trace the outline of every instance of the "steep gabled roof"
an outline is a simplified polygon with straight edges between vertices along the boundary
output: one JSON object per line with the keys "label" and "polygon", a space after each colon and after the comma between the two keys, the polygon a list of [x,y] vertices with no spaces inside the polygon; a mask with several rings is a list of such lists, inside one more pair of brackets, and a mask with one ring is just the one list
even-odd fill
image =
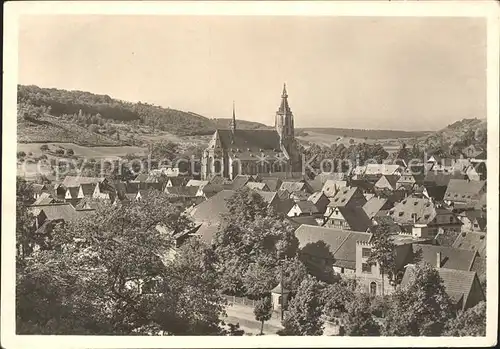
{"label": "steep gabled roof", "polygon": [[165,193],[167,193],[173,196],[186,197],[195,197],[199,188],[199,187],[192,186],[188,186],[186,187],[166,187],[165,189]]}
{"label": "steep gabled roof", "polygon": [[437,258],[437,252],[441,253],[441,268],[455,269],[467,271],[471,268],[476,252],[445,246],[425,244],[413,244],[412,246],[414,253],[421,251],[421,258],[436,268]]}
{"label": "steep gabled roof", "polygon": [[324,184],[321,190],[325,193],[325,195],[329,197],[333,197],[337,192],[339,189],[347,187],[347,182],[345,181],[341,181],[328,179]]}
{"label": "steep gabled roof", "polygon": [[366,175],[393,175],[397,173],[400,168],[400,166],[399,165],[387,164],[366,164],[366,169],[364,173]]}
{"label": "steep gabled roof", "polygon": [[66,194],[70,193],[69,194],[71,199],[76,199],[78,196],[79,187],[67,187]]}
{"label": "steep gabled roof", "polygon": [[218,129],[217,131],[222,148],[227,149],[234,148],[238,148],[242,150],[250,149],[254,152],[258,152],[262,149],[280,151],[280,139],[278,133],[274,130],[248,130],[236,129],[233,134],[232,130]]}
{"label": "steep gabled roof", "polygon": [[277,195],[277,193],[275,192],[265,191],[257,190],[253,190],[256,192],[262,197],[267,204],[271,204]]}
{"label": "steep gabled roof", "polygon": [[[440,276],[443,281],[443,285],[447,294],[449,295],[452,301],[456,304],[461,302],[465,303],[473,287],[474,281],[476,277],[476,273],[473,271],[457,270],[445,268],[439,268],[437,270]],[[401,287],[405,287],[409,285],[414,275],[414,267],[410,265],[407,267],[401,283]]]}
{"label": "steep gabled roof", "polygon": [[372,196],[363,206],[363,208],[369,218],[372,218],[378,214],[381,210],[387,206],[388,200],[387,198],[373,197]]}
{"label": "steep gabled roof", "polygon": [[33,206],[40,205],[46,205],[50,204],[55,201],[51,194],[44,192],[40,194],[39,198],[35,200],[36,201],[32,204]]}
{"label": "steep gabled roof", "polygon": [[308,225],[303,224],[295,230],[295,235],[299,241],[299,246],[304,252],[315,253],[317,257],[327,258],[331,257],[329,253],[323,253],[327,251],[313,249],[311,245],[321,241],[328,245],[329,252],[333,255],[339,248],[349,235],[351,231],[331,228]]}
{"label": "steep gabled roof", "polygon": [[319,200],[323,197],[327,198],[326,197],[326,196],[322,191],[318,191],[308,196],[307,200],[313,202],[311,203],[317,204]]}
{"label": "steep gabled roof", "polygon": [[269,189],[269,191],[277,191],[281,185],[282,183],[281,179],[277,178],[269,177],[267,178],[263,178],[261,182],[266,184]]}
{"label": "steep gabled roof", "polygon": [[332,197],[328,206],[333,207],[339,207],[346,206],[350,201],[356,194],[362,195],[358,187],[345,187],[338,191],[336,195],[333,198]]}
{"label": "steep gabled roof", "polygon": [[486,181],[473,181],[454,179],[450,179],[444,198],[445,200],[456,201],[463,201],[467,202],[476,199],[477,201],[482,189],[486,186]]}
{"label": "steep gabled roof", "polygon": [[302,200],[304,201],[298,201],[296,202],[296,206],[299,208],[302,213],[311,214],[319,213],[318,212],[318,210],[314,203],[311,203],[313,202],[306,200]]}
{"label": "steep gabled roof", "polygon": [[463,232],[458,235],[453,244],[452,247],[459,249],[462,249],[472,251],[477,251],[481,257],[486,257],[486,233],[480,232]]}
{"label": "steep gabled roof", "polygon": [[249,181],[253,181],[253,180],[252,176],[246,175],[237,175],[232,181],[231,186],[232,184],[232,190],[236,190],[246,185]]}
{"label": "steep gabled roof", "polygon": [[355,206],[357,207],[338,207],[338,209],[351,229],[352,230],[356,231],[365,232],[372,225],[371,220],[363,209],[362,207]]}
{"label": "steep gabled roof", "polygon": [[66,176],[62,182],[62,186],[66,188],[73,187],[78,187],[82,184],[91,183],[97,184],[95,183],[102,183],[105,179],[106,178],[96,177],[95,177],[73,176]]}
{"label": "steep gabled roof", "polygon": [[430,200],[423,198],[408,197],[402,201],[395,204],[393,208],[389,210],[389,214],[393,219],[396,223],[405,225],[414,223],[428,224],[433,221],[436,215],[436,210],[434,204]]}
{"label": "steep gabled roof", "polygon": [[306,186],[306,183],[298,181],[283,181],[280,187],[280,190],[286,190],[291,193],[298,191],[305,190]]}
{"label": "steep gabled roof", "polygon": [[84,196],[90,196],[93,194],[95,187],[96,184],[94,183],[82,183],[80,186],[80,187],[82,190]]}
{"label": "steep gabled roof", "polygon": [[79,211],[75,209],[72,205],[68,203],[58,204],[42,205],[33,207],[34,212],[39,211],[37,212],[43,211],[45,214],[48,220],[58,220],[71,221],[75,220],[83,215],[87,214],[92,211],[84,210],[86,211]]}
{"label": "steep gabled roof", "polygon": [[247,182],[245,186],[249,187],[250,189],[266,191],[267,190],[269,190],[266,184],[267,183],[259,182]]}
{"label": "steep gabled roof", "polygon": [[216,223],[220,222],[220,214],[229,212],[226,204],[226,200],[230,198],[236,191],[230,190],[223,190],[199,204],[190,212],[193,219],[196,223],[209,222]]}
{"label": "steep gabled roof", "polygon": [[350,269],[356,269],[356,241],[369,242],[373,234],[363,232],[351,231],[347,237],[340,246],[334,254],[335,260],[334,265]]}
{"label": "steep gabled roof", "polygon": [[384,175],[378,179],[374,186],[378,188],[383,188],[388,187],[394,190],[398,181],[399,177],[395,175]]}

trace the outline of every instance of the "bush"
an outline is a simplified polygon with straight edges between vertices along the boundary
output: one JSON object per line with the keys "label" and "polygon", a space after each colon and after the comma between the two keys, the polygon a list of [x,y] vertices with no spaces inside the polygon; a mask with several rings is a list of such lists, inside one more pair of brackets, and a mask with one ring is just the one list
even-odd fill
{"label": "bush", "polygon": [[37,159],[42,160],[46,160],[47,158],[48,157],[44,154],[42,155]]}
{"label": "bush", "polygon": [[64,149],[57,149],[55,152],[55,154],[60,155],[64,155],[65,153]]}
{"label": "bush", "polygon": [[97,125],[93,124],[91,124],[88,128],[89,131],[92,132],[97,133],[99,129],[99,127]]}
{"label": "bush", "polygon": [[44,144],[40,146],[40,150],[43,152],[44,152],[49,150],[49,146],[46,144]]}
{"label": "bush", "polygon": [[70,148],[66,150],[66,155],[69,156],[73,156],[74,154],[74,150]]}
{"label": "bush", "polygon": [[18,159],[23,158],[27,155],[26,154],[24,151],[21,151],[17,152],[17,157]]}

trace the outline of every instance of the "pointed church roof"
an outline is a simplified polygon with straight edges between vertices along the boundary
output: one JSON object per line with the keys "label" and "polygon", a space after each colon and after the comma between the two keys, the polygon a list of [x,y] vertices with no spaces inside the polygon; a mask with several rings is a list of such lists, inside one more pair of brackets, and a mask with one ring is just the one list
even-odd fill
{"label": "pointed church roof", "polygon": [[278,110],[278,114],[291,114],[291,110],[289,106],[287,98],[288,98],[288,95],[286,89],[286,84],[284,84],[281,98],[282,98],[280,106]]}
{"label": "pointed church roof", "polygon": [[235,129],[236,131],[236,126],[235,109],[235,104],[233,100],[233,102],[232,119],[230,123],[230,129],[234,131]]}
{"label": "pointed church roof", "polygon": [[[281,294],[282,290],[281,289],[282,285],[281,287],[281,281],[276,287],[271,290],[271,293],[274,293]],[[290,293],[290,291],[284,287],[283,288],[283,294]]]}

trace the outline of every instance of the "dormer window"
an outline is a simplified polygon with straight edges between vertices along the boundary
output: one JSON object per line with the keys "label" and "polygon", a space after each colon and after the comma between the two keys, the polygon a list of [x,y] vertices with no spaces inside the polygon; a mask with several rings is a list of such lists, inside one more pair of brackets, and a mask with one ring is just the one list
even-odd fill
{"label": "dormer window", "polygon": [[417,206],[418,202],[416,200],[414,203],[414,206]]}
{"label": "dormer window", "polygon": [[403,199],[402,204],[406,204],[407,202],[407,200],[404,200]]}
{"label": "dormer window", "polygon": [[398,216],[399,214],[399,217],[403,216],[404,212],[399,212]]}

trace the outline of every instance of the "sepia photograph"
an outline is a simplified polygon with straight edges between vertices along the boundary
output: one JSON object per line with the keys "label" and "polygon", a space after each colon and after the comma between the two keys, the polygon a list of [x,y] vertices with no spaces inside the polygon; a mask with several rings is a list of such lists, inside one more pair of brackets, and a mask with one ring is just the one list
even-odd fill
{"label": "sepia photograph", "polygon": [[45,344],[55,347],[156,347],[397,346],[416,345],[429,346],[495,346],[498,328],[498,196],[499,123],[498,54],[499,8],[490,2],[441,1],[307,2],[40,2],[7,3],[5,7],[2,213],[2,345],[19,348]]}

